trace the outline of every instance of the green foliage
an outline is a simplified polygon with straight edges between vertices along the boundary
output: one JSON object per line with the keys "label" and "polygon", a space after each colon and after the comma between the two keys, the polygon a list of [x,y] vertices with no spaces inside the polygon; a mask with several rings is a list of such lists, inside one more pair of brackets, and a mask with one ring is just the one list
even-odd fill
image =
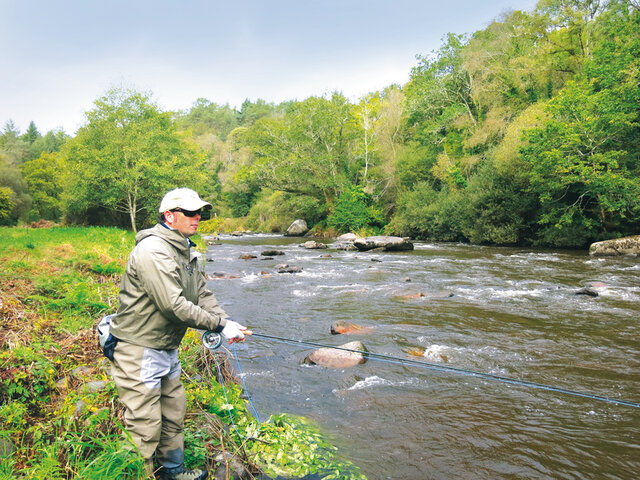
{"label": "green foliage", "polygon": [[472,178],[467,189],[462,194],[463,202],[467,207],[462,225],[462,233],[470,242],[478,244],[488,244],[515,245],[529,242],[538,205],[535,196],[526,190],[525,186],[518,182],[518,178],[497,172],[493,164],[487,163],[480,168],[477,175]]}
{"label": "green foliage", "polygon": [[[11,349],[0,351],[0,369],[3,373],[0,385],[0,405],[10,401],[14,401],[26,406],[37,414],[42,403],[47,403],[55,386],[55,378],[56,370],[53,363],[41,352],[42,345],[35,343],[28,346],[21,346]],[[17,421],[13,418],[12,423]]]}
{"label": "green foliage", "polygon": [[399,201],[399,206],[395,216],[385,230],[390,233],[422,239],[445,241],[467,241],[463,233],[463,227],[467,222],[468,211],[461,192],[445,190],[438,192],[427,182],[420,182],[412,190],[403,194]]}
{"label": "green foliage", "polygon": [[0,187],[0,224],[4,225],[9,221],[14,205],[11,198],[13,192],[10,188],[6,187]]}
{"label": "green foliage", "polygon": [[206,132],[212,132],[220,139],[225,140],[227,136],[232,130],[238,126],[239,118],[239,113],[228,105],[221,106],[202,98],[198,98],[194,103],[191,109],[179,119],[179,123],[182,128],[187,128],[192,130],[194,135],[201,135]]}
{"label": "green foliage", "polygon": [[[105,434],[98,431],[96,435],[90,440],[91,451],[86,451],[80,455],[76,454],[77,450],[86,449],[89,445],[81,440],[67,448],[75,453],[70,456],[73,460],[72,464],[77,472],[76,477],[80,479],[140,479],[146,477],[143,458],[138,454],[135,447],[127,436],[123,443],[117,436]],[[78,461],[81,457],[84,460]]]}
{"label": "green foliage", "polygon": [[326,206],[315,197],[304,195],[297,195],[264,189],[258,197],[246,218],[246,224],[253,231],[265,231],[274,233],[285,232],[292,222],[299,218],[305,219],[309,225],[313,225],[325,216]]}
{"label": "green foliage", "polygon": [[0,154],[0,202],[0,225],[16,225],[21,216],[27,212],[31,205],[31,197],[29,196],[27,186],[17,165],[9,162]]}
{"label": "green foliage", "polygon": [[60,197],[62,190],[62,165],[58,155],[43,153],[39,158],[25,162],[21,167],[22,175],[28,187],[32,200],[32,209],[34,210],[30,215],[30,219],[35,220],[43,219],[56,221],[60,219],[61,215],[61,208]]}
{"label": "green foliage", "polygon": [[283,414],[270,417],[268,421],[261,424],[258,438],[263,441],[248,443],[247,450],[270,478],[282,477],[289,478],[297,478],[309,475],[317,475],[323,479],[336,479],[367,480],[357,467],[348,462],[339,460],[336,454],[336,449],[327,443],[317,427],[308,420],[300,417]]}
{"label": "green foliage", "polygon": [[134,91],[112,90],[95,102],[95,109],[87,113],[88,123],[78,131],[77,136],[64,145],[62,152],[68,174],[64,202],[67,219],[92,223],[96,221],[90,214],[95,210],[104,225],[115,211],[121,215],[119,223],[128,223],[134,231],[140,226],[148,225],[156,221],[159,202],[166,191],[181,186],[190,187],[206,195],[206,173],[203,169],[204,157],[194,146],[182,140],[177,133],[170,113],[160,111],[147,95]]}
{"label": "green foliage", "polygon": [[369,195],[365,193],[363,188],[358,186],[347,185],[344,191],[339,195],[331,212],[327,220],[328,226],[336,229],[340,232],[356,231],[365,227],[374,226],[380,226],[383,222],[382,212],[371,204],[371,199]]}
{"label": "green foliage", "polygon": [[293,194],[311,196],[325,203],[334,197],[350,174],[349,149],[353,139],[348,127],[350,111],[350,107],[345,97],[336,93],[329,98],[313,97],[289,105],[282,118],[263,118],[247,131],[246,140],[253,148],[255,157],[255,177],[260,186]]}
{"label": "green foliage", "polygon": [[542,227],[538,235],[542,241],[564,246],[581,246],[600,237],[609,225],[616,225],[631,231],[640,214],[640,186],[637,181],[638,165],[637,156],[631,158],[625,147],[626,139],[638,134],[638,110],[622,103],[620,97],[607,89],[596,90],[591,83],[584,81],[571,81],[548,105],[549,117],[542,126],[531,131],[528,138],[529,144],[524,150],[524,157],[531,165],[531,189],[538,195],[542,210],[539,222]]}

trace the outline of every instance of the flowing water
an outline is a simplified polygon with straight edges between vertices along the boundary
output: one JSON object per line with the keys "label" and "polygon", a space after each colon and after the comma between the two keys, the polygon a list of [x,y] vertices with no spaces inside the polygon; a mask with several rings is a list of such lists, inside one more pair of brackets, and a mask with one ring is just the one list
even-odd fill
{"label": "flowing water", "polygon": [[[332,345],[360,340],[373,352],[467,369],[640,403],[640,260],[627,258],[592,259],[584,252],[551,251],[444,244],[416,243],[414,252],[370,253],[304,249],[297,245],[303,240],[273,235],[249,235],[242,237],[222,237],[221,244],[208,247],[206,272],[234,274],[238,278],[209,281],[209,285],[231,317],[260,333]],[[359,466],[369,479],[640,479],[640,409],[516,385],[374,360],[342,371],[300,364],[312,348],[302,345],[289,345],[253,337],[237,348],[250,397],[263,420],[273,413],[294,413],[316,420],[345,457]],[[330,335],[330,325],[339,320],[373,328],[364,335]],[[302,267],[300,274],[276,274],[273,267],[281,262]],[[598,297],[575,294],[579,289],[592,282]],[[286,254],[266,259],[261,253],[266,250],[281,249]],[[242,254],[255,254],[255,259],[240,260]]]}

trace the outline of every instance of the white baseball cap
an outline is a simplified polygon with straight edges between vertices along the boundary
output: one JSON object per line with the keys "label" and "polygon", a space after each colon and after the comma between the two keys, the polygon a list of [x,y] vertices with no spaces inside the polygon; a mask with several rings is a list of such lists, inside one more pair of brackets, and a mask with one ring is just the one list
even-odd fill
{"label": "white baseball cap", "polygon": [[177,188],[166,193],[161,202],[159,209],[160,213],[178,208],[190,211],[195,211],[204,208],[212,209],[212,205],[208,202],[202,200],[196,192],[188,188]]}

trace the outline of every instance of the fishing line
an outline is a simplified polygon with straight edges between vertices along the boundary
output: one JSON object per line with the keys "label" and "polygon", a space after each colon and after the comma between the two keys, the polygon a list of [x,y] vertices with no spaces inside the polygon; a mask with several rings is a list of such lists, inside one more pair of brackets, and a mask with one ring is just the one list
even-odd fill
{"label": "fishing line", "polygon": [[[242,438],[246,440],[255,439],[259,436],[261,423],[257,410],[254,405],[250,396],[244,379],[244,375],[237,354],[236,345],[233,343],[233,355],[240,373],[240,376],[247,399],[252,409],[258,425],[258,429],[254,435],[248,437],[240,433],[236,425],[230,408],[228,408],[229,417],[232,425],[237,434]],[[213,355],[215,362],[218,375],[227,407],[231,405],[229,402],[220,365],[216,354]],[[217,345],[212,348],[204,337],[211,332],[206,332],[203,336],[203,343],[205,347],[212,351],[216,349],[221,345],[221,341],[219,342],[216,341]]]}
{"label": "fishing line", "polygon": [[367,358],[387,363],[418,367],[436,371],[452,373],[521,386],[564,394],[599,401],[636,408],[640,408],[640,403],[587,393],[525,380],[520,380],[504,376],[470,370],[457,367],[436,364],[428,362],[402,358],[395,356],[366,351],[357,350],[314,342],[293,339],[271,335],[263,334],[252,332],[250,336],[272,340],[291,345],[301,345],[326,348],[361,354]]}

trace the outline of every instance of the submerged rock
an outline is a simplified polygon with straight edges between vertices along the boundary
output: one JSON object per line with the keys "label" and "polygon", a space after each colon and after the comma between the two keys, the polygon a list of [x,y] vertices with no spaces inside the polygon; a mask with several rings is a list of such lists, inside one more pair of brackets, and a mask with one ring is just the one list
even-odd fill
{"label": "submerged rock", "polygon": [[335,335],[338,334],[353,334],[351,333],[363,334],[370,333],[373,329],[369,327],[365,327],[355,324],[347,322],[342,321],[338,321],[331,325],[331,334]]}
{"label": "submerged rock", "polygon": [[304,360],[305,364],[321,365],[330,368],[334,368],[338,369],[351,367],[356,365],[365,363],[367,359],[365,354],[360,352],[367,352],[366,348],[361,341],[353,341],[340,346],[342,348],[355,351],[347,351],[334,348],[321,348],[308,355]]}
{"label": "submerged rock", "polygon": [[212,274],[206,274],[205,277],[206,280],[219,280],[230,279],[241,278],[237,275],[224,272],[215,272]]}
{"label": "submerged rock", "polygon": [[593,297],[597,297],[599,296],[598,292],[597,292],[591,288],[587,287],[584,287],[574,293],[577,295],[585,295]]}

